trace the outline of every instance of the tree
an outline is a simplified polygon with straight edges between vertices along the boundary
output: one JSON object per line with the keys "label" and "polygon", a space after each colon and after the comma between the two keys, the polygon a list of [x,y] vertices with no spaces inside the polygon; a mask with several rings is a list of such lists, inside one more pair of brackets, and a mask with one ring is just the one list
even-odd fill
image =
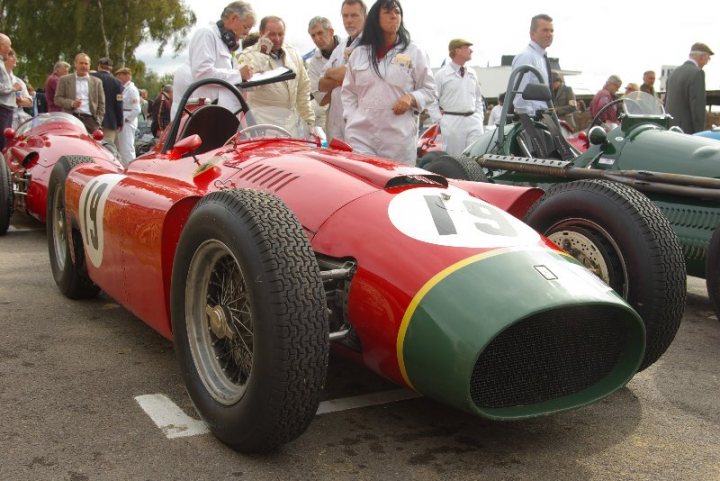
{"label": "tree", "polygon": [[93,67],[100,57],[107,56],[113,59],[116,67],[127,66],[134,70],[134,76],[144,76],[145,65],[134,57],[135,49],[144,41],[158,42],[158,57],[170,44],[175,53],[184,48],[189,31],[196,21],[196,15],[185,5],[184,0],[55,0],[51,2],[36,0],[0,0],[0,31],[11,37],[14,49],[18,52],[18,73],[26,75],[32,84],[42,86],[54,63],[61,59],[72,63],[77,52],[85,52],[90,56]]}

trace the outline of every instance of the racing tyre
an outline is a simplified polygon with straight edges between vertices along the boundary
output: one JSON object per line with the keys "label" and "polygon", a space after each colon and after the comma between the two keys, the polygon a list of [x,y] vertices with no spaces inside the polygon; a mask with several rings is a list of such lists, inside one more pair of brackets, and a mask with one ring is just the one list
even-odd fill
{"label": "racing tyre", "polygon": [[14,205],[14,200],[11,176],[3,155],[0,152],[0,235],[5,235],[9,227]]}
{"label": "racing tyre", "polygon": [[429,171],[451,179],[467,180],[479,182],[487,182],[487,178],[483,170],[478,163],[471,159],[463,156],[455,157],[446,154],[437,157],[424,164],[422,168]]}
{"label": "racing tyre", "polygon": [[680,324],[686,300],[686,268],[680,244],[670,224],[660,211],[645,195],[630,187],[604,180],[582,180],[553,186],[527,213],[525,221],[573,256],[602,279],[631,304],[643,319],[646,329],[646,350],[640,371],[653,364],[667,349],[675,336]]}
{"label": "racing tyre", "polygon": [[708,295],[715,309],[716,316],[720,321],[720,225],[716,228],[709,244],[706,259],[706,283]]}
{"label": "racing tyre", "polygon": [[82,238],[79,232],[67,223],[65,212],[65,182],[71,169],[77,165],[92,162],[92,158],[84,156],[61,156],[51,173],[48,185],[47,204],[47,237],[51,269],[55,282],[62,293],[67,297],[72,299],[93,298],[99,293],[99,287],[93,283],[88,274]]}
{"label": "racing tyre", "polygon": [[417,167],[423,168],[429,162],[443,156],[448,156],[447,152],[438,150],[439,151],[430,151],[426,152],[423,156],[419,157],[416,163]]}
{"label": "racing tyre", "polygon": [[184,381],[193,403],[214,434],[233,449],[244,452],[266,452],[292,440],[304,432],[316,413],[327,370],[329,346],[325,296],[316,259],[299,221],[283,202],[269,193],[247,190],[227,190],[209,194],[198,202],[184,227],[178,244],[172,272],[171,307],[173,335]]}

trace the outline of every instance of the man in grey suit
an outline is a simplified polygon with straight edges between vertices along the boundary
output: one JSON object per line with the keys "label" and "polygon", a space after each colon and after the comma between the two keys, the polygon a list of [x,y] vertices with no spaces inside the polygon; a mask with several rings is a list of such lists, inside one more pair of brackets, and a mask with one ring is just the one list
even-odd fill
{"label": "man in grey suit", "polygon": [[682,65],[673,71],[667,82],[666,109],[674,118],[673,123],[681,128],[686,133],[691,134],[704,130],[705,120],[706,98],[704,67],[714,53],[708,46],[702,43],[696,43],[692,45],[688,60]]}
{"label": "man in grey suit", "polygon": [[84,53],[78,53],[74,60],[75,72],[64,76],[59,79],[54,101],[56,105],[60,106],[64,111],[77,117],[82,121],[89,133],[99,129],[105,115],[105,97],[102,82],[99,78],[89,75],[90,65],[90,57]]}

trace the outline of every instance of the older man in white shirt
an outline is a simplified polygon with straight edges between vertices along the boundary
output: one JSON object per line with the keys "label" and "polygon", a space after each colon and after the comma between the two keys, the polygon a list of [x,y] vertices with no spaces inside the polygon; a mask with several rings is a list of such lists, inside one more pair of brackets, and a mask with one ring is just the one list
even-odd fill
{"label": "older man in white shirt", "polygon": [[313,99],[313,108],[315,115],[315,126],[327,131],[326,119],[330,96],[319,90],[319,80],[323,75],[325,65],[336,47],[340,43],[338,37],[334,34],[334,30],[330,21],[324,17],[316,16],[311,19],[309,23],[308,32],[316,46],[312,56],[307,61],[307,71],[310,82],[310,89]]}
{"label": "older man in white shirt", "polygon": [[438,101],[434,103],[428,108],[431,119],[435,123],[439,122],[445,147],[447,153],[454,156],[460,155],[467,147],[483,134],[484,105],[477,77],[474,71],[464,66],[472,57],[471,42],[461,39],[452,39],[449,44],[449,54],[451,61],[442,67],[435,75],[435,81],[438,97]]}
{"label": "older man in white shirt", "polygon": [[[251,6],[243,1],[233,1],[225,7],[218,22],[198,29],[193,36],[189,44],[189,65],[181,66],[176,73],[176,80],[173,84],[174,95],[171,116],[174,117],[181,99],[190,84],[201,79],[214,78],[221,79],[233,84],[238,84],[252,76],[254,70],[248,65],[240,67],[232,52],[238,49],[240,39],[244,38],[255,24],[255,13]],[[240,105],[236,98],[220,87],[206,86],[195,91],[193,97],[202,97],[212,100],[218,99],[218,104],[234,111],[239,109]]]}
{"label": "older man in white shirt", "polygon": [[318,89],[322,92],[330,93],[331,100],[327,115],[327,132],[328,140],[333,138],[344,139],[345,122],[343,114],[343,108],[341,96],[341,88],[345,75],[347,61],[352,51],[359,43],[367,14],[367,8],[363,0],[344,0],[341,7],[341,13],[344,27],[349,37],[340,42],[334,50],[325,65],[323,73],[318,83]]}
{"label": "older man in white shirt", "polygon": [[132,77],[130,69],[126,68],[121,68],[115,72],[115,76],[119,79],[123,86],[123,116],[124,120],[123,125],[117,136],[117,140],[118,148],[123,164],[127,166],[136,157],[134,144],[138,123],[138,117],[141,111],[139,91],[132,81]]}

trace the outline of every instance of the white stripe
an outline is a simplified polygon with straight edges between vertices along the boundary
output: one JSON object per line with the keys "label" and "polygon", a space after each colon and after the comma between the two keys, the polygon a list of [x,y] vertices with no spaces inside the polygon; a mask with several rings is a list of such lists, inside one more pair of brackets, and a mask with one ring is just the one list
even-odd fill
{"label": "white stripe", "polygon": [[[203,421],[188,417],[172,400],[162,394],[136,396],[135,400],[167,437],[169,439],[199,435],[208,433],[209,429]],[[325,401],[320,403],[316,414],[320,415],[347,410],[390,403],[422,397],[418,393],[404,389],[387,391]]]}
{"label": "white stripe", "polygon": [[396,390],[379,392],[356,396],[325,401],[320,403],[317,413],[319,415],[346,410],[390,403],[422,397],[419,393],[404,389],[398,389]]}
{"label": "white stripe", "polygon": [[142,408],[169,439],[205,434],[209,432],[207,425],[203,422],[192,418],[188,416],[171,400],[166,396],[162,394],[155,394],[151,395],[142,395],[134,398]]}
{"label": "white stripe", "polygon": [[47,229],[43,228],[17,228],[13,226],[8,227],[8,232],[29,232],[44,231]]}

